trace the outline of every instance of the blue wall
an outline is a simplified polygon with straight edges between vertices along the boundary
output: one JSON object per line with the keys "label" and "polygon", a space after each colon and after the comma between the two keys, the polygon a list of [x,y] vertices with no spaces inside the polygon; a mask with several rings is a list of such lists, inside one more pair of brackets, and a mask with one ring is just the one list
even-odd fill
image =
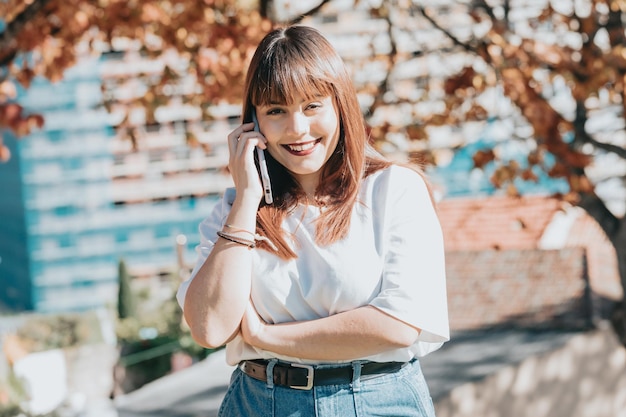
{"label": "blue wall", "polygon": [[5,306],[10,306],[17,309],[32,309],[29,257],[26,213],[21,178],[21,162],[17,143],[14,136],[7,132],[3,132],[4,143],[8,146],[13,157],[6,163],[0,165],[0,299],[0,303]]}

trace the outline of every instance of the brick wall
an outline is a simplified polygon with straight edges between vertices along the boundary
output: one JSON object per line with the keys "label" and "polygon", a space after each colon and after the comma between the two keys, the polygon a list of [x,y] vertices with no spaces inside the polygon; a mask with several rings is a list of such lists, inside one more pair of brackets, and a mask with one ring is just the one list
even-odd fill
{"label": "brick wall", "polygon": [[581,248],[568,248],[559,250],[512,250],[454,251],[446,253],[448,298],[451,330],[467,330],[504,325],[531,326],[558,326],[575,327],[584,326],[588,317],[585,250]]}

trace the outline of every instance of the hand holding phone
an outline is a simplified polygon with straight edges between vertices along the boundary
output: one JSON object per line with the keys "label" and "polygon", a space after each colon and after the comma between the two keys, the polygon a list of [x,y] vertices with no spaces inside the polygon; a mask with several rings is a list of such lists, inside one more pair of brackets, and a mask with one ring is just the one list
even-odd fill
{"label": "hand holding phone", "polygon": [[[256,147],[256,150],[258,158],[260,174],[263,188],[265,201],[268,205],[273,203],[273,199],[270,179],[264,152],[260,147]],[[252,117],[254,124],[254,131],[259,132],[259,127],[258,122],[256,117],[256,113],[253,109]]]}

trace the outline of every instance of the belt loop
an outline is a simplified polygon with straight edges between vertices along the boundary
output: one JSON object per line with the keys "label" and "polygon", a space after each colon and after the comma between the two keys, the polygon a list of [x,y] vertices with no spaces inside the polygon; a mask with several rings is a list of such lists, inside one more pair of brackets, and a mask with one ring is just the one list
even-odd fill
{"label": "belt loop", "polygon": [[269,359],[266,369],[266,376],[267,384],[269,389],[273,389],[274,387],[274,367],[278,361],[277,359],[271,359],[270,361]]}
{"label": "belt loop", "polygon": [[357,393],[360,389],[360,381],[362,366],[362,361],[353,361],[352,364],[352,381],[353,391]]}

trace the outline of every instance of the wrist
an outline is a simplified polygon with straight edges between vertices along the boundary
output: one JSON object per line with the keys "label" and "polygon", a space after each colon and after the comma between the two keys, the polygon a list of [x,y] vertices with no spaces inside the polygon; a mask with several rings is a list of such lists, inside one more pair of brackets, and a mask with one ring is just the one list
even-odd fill
{"label": "wrist", "polygon": [[226,222],[227,223],[235,225],[240,228],[252,231],[254,231],[256,227],[256,218],[259,202],[255,202],[249,198],[236,197],[232,204],[230,212]]}
{"label": "wrist", "polygon": [[253,214],[255,218],[258,210],[261,199],[261,197],[253,196],[244,193],[244,195],[236,195],[234,200],[232,204],[232,209],[238,212]]}

